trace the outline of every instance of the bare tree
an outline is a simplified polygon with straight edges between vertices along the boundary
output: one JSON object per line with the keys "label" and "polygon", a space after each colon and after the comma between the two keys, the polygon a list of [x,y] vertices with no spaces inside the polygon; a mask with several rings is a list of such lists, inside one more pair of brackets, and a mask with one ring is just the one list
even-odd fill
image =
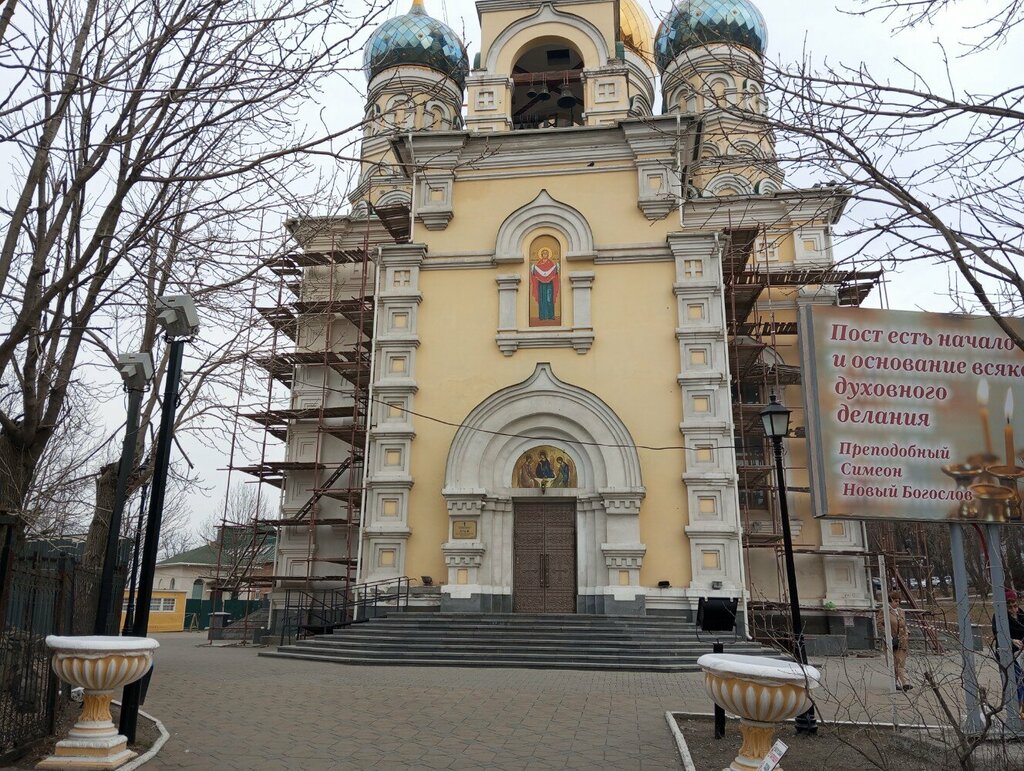
{"label": "bare tree", "polygon": [[[946,47],[940,40],[935,49],[942,79],[933,81],[898,58],[885,77],[878,75],[882,63],[843,65],[815,60],[809,52],[796,65],[766,65],[766,94],[772,107],[762,126],[779,137],[779,160],[801,165],[821,181],[849,188],[854,200],[846,221],[854,223],[848,236],[858,244],[864,257],[905,265],[917,261],[945,266],[952,276],[952,296],[962,310],[987,312],[1022,350],[1024,339],[1005,319],[1024,310],[1024,277],[1020,272],[1024,255],[1024,164],[1021,159],[1024,148],[1024,88],[1015,69],[1000,82],[996,72],[989,90],[980,94],[958,84],[958,63],[965,57],[982,56],[1007,40],[1024,18],[1024,5],[1005,1],[986,8],[987,13]],[[896,34],[911,27],[928,24],[957,4],[949,0],[866,0],[851,9],[858,14],[880,16],[879,34]]]}
{"label": "bare tree", "polygon": [[[301,128],[298,111],[352,51],[354,37],[381,9],[372,2],[356,8],[303,0],[276,0],[260,7],[234,0],[170,0],[140,5],[90,0],[60,0],[54,4],[6,4],[3,31],[15,80],[0,104],[0,141],[11,160],[0,257],[0,319],[9,332],[0,342],[0,378],[17,388],[19,399],[5,401],[0,412],[0,509],[22,510],[37,466],[60,421],[72,384],[82,380],[82,368],[121,347],[152,349],[157,335],[151,308],[156,295],[191,291],[210,320],[236,330],[245,304],[237,302],[258,267],[262,219],[286,203],[288,183],[306,172],[301,158],[314,151],[333,152],[352,126],[317,135]],[[204,363],[231,350],[231,339],[198,343],[193,356]],[[202,388],[216,373],[199,369],[193,374],[188,406],[201,410]],[[145,417],[150,419],[156,400],[150,400]]]}
{"label": "bare tree", "polygon": [[[88,402],[112,401],[119,386],[110,383],[111,362],[120,350],[151,350],[157,354],[158,378],[166,366],[153,310],[156,296],[192,293],[204,317],[206,333],[190,347],[178,413],[178,430],[224,432],[218,388],[236,387],[251,338],[249,306],[258,289],[260,262],[272,251],[267,234],[288,213],[302,212],[318,197],[316,155],[343,161],[358,124],[309,129],[303,113],[356,52],[361,31],[386,8],[386,0],[325,4],[315,0],[274,0],[257,6],[237,0],[159,0],[144,4],[87,0],[5,3],[0,14],[0,30],[9,89],[0,99],[0,146],[7,164],[0,245],[0,382],[7,387],[0,399],[0,510],[22,511],[41,495],[33,485],[47,478],[38,474],[53,449],[75,390]],[[94,512],[84,562],[96,568],[105,541],[117,472],[117,449],[106,435],[83,445],[96,460]],[[154,388],[144,403],[133,490],[152,474],[152,454],[143,441],[159,412],[161,394]],[[178,482],[191,477],[179,463]]]}

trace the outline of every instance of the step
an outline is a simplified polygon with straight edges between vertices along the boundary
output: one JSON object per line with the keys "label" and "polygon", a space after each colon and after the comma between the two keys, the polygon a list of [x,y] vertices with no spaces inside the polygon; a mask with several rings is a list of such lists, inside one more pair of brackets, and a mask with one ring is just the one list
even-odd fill
{"label": "step", "polygon": [[[696,659],[712,650],[716,635],[698,635],[693,624],[675,619],[568,615],[520,615],[401,613],[294,642],[260,655],[341,663],[386,666],[392,665],[531,668],[618,671],[697,671]],[[742,640],[726,643],[730,653],[773,656],[779,655],[775,650]]]}
{"label": "step", "polygon": [[258,655],[264,657],[300,660],[352,665],[377,666],[436,666],[486,668],[583,670],[610,671],[693,672],[701,670],[695,663],[682,663],[677,665],[643,664],[628,665],[573,661],[508,662],[492,658],[475,660],[471,662],[450,661],[433,658],[393,660],[372,659],[359,656],[335,657],[310,654],[298,654],[279,651],[261,651]]}
{"label": "step", "polygon": [[645,616],[616,616],[568,614],[468,614],[413,613],[396,613],[373,620],[383,623],[421,622],[431,624],[446,622],[494,625],[528,623],[545,623],[599,625],[650,626],[692,628],[694,622],[679,618],[660,618]]}
{"label": "step", "polygon": [[[526,640],[483,640],[472,636],[458,637],[441,637],[434,639],[383,637],[355,637],[340,635],[322,635],[302,640],[327,645],[343,645],[354,646],[370,644],[380,647],[432,647],[441,646],[456,647],[473,646],[485,648],[502,647],[525,648],[547,647],[563,649],[613,649],[622,648],[648,651],[657,650],[669,650],[692,653],[709,652],[714,644],[711,640],[701,643],[695,642],[625,641],[599,641],[557,640],[541,638]],[[761,648],[757,643],[737,642],[727,644],[730,651],[740,647],[751,648]]]}
{"label": "step", "polygon": [[322,660],[327,659],[359,660],[380,665],[403,665],[413,662],[418,664],[429,660],[441,665],[460,666],[498,665],[515,668],[531,668],[535,667],[572,669],[587,665],[599,665],[629,669],[649,667],[696,667],[696,659],[688,657],[674,658],[627,657],[619,656],[595,657],[582,658],[563,656],[509,655],[510,654],[467,656],[409,654],[402,656],[380,656],[364,650],[331,652],[289,648],[276,652],[291,656],[315,657]]}
{"label": "step", "polygon": [[[371,647],[375,650],[386,651],[421,650],[450,650],[487,652],[548,650],[557,651],[569,651],[586,655],[618,650],[636,651],[645,655],[680,655],[696,657],[713,651],[711,645],[686,647],[652,646],[641,648],[631,645],[612,646],[604,645],[582,646],[552,645],[541,641],[528,645],[508,643],[482,643],[478,641],[468,640],[459,643],[443,642],[375,641],[362,644],[351,640],[334,640],[315,639],[300,641],[292,644],[307,647],[320,647],[331,650],[336,649],[363,649]],[[730,653],[750,650],[757,651],[764,650],[758,645],[737,645],[730,645],[728,649]]]}
{"label": "step", "polygon": [[362,625],[358,627],[340,627],[333,633],[337,635],[383,635],[408,636],[429,634],[434,635],[479,635],[489,637],[498,637],[510,635],[527,638],[542,635],[570,639],[599,638],[607,640],[697,640],[718,639],[715,635],[698,635],[694,633],[652,632],[645,630],[626,631],[595,629],[565,629],[561,627],[534,627],[499,629],[488,627],[403,627],[368,625]]}

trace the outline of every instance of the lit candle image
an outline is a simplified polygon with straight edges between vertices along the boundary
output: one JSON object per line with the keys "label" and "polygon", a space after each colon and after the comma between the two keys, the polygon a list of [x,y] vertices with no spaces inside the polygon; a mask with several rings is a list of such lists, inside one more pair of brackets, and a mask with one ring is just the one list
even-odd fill
{"label": "lit candle image", "polygon": [[1012,423],[1014,406],[1012,390],[1008,389],[1005,404],[1005,413],[1006,425],[1004,431],[1005,448],[1006,458],[1006,465],[1010,467],[1015,467],[1014,437]]}
{"label": "lit candle image", "polygon": [[985,443],[985,450],[988,455],[992,455],[992,439],[990,425],[990,418],[988,406],[989,396],[989,387],[986,379],[982,378],[978,385],[977,394],[977,398]]}

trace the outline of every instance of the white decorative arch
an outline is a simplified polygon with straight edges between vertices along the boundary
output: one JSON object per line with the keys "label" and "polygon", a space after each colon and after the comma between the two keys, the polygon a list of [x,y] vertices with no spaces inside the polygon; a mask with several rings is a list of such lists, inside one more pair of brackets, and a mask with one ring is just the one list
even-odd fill
{"label": "white decorative arch", "polygon": [[[576,570],[577,610],[584,613],[643,613],[645,593],[638,580],[647,546],[640,542],[639,515],[644,492],[638,452],[628,429],[607,404],[588,390],[558,380],[548,363],[540,363],[527,380],[493,393],[471,411],[455,434],[448,453],[443,493],[450,519],[472,527],[479,540],[465,540],[453,536],[442,548],[449,570],[448,581],[442,589],[442,610],[482,612],[488,610],[511,611],[514,576],[514,524],[517,501],[544,496],[575,500],[578,544]],[[577,469],[576,489],[513,488],[513,467],[524,452],[539,444],[555,444],[571,458]]]}
{"label": "white decorative arch", "polygon": [[542,440],[562,445],[577,465],[580,489],[593,493],[612,491],[644,496],[638,452],[629,431],[612,409],[590,391],[558,380],[549,363],[540,363],[527,380],[494,393],[470,412],[458,429],[450,447],[445,476],[445,494],[487,490],[489,494],[510,494],[513,466],[522,453]]}
{"label": "white decorative arch", "polygon": [[747,139],[738,139],[728,143],[727,150],[729,155],[744,155],[765,160],[766,155],[762,148],[754,141]]}
{"label": "white decorative arch", "polygon": [[782,191],[782,186],[775,180],[768,178],[766,178],[757,183],[756,188],[756,193],[763,195],[768,195],[780,192]]}
{"label": "white decorative arch", "polygon": [[750,181],[746,178],[740,175],[732,173],[723,173],[714,177],[704,188],[703,193],[703,197],[712,197],[720,195],[726,190],[731,189],[738,195],[750,195],[754,194],[754,189]]}
{"label": "white decorative arch", "polygon": [[[551,3],[544,3],[535,13],[511,24],[500,33],[488,49],[485,69],[491,72],[496,72],[499,58],[508,44],[521,33],[533,27],[547,23],[563,24],[583,34],[596,49],[599,62],[584,62],[587,69],[603,66],[612,58],[603,35],[599,28],[589,21],[577,15],[564,13],[555,9]],[[585,56],[585,51],[580,54]]]}
{"label": "white decorative arch", "polygon": [[510,214],[498,229],[495,247],[495,261],[500,262],[523,262],[523,242],[530,233],[541,227],[549,227],[557,230],[565,236],[568,247],[566,256],[568,260],[591,258],[595,254],[593,234],[588,222],[578,210],[551,197],[546,190],[541,190],[535,199]]}
{"label": "white decorative arch", "polygon": [[734,92],[736,88],[736,84],[734,78],[730,75],[726,73],[713,73],[705,77],[703,84],[705,92],[713,95],[717,98],[718,94],[715,91],[715,86],[721,84],[723,87],[721,97],[726,97],[730,92]]}
{"label": "white decorative arch", "polygon": [[711,140],[705,140],[700,147],[700,155],[702,159],[707,159],[722,158],[723,154],[717,143]]}
{"label": "white decorative arch", "polygon": [[395,205],[404,205],[407,207],[411,206],[412,199],[411,194],[407,191],[399,189],[392,189],[382,194],[377,200],[375,205],[381,207]]}

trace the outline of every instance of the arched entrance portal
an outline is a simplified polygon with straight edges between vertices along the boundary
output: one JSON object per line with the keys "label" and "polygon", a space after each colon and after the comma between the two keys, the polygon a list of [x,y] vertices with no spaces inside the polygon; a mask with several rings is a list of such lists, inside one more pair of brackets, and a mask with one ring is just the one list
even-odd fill
{"label": "arched entrance portal", "polygon": [[474,612],[529,612],[644,613],[644,596],[638,577],[646,549],[639,539],[639,507],[644,496],[639,457],[628,430],[611,408],[591,392],[557,379],[549,364],[541,363],[528,380],[490,395],[467,416],[454,437],[448,456],[443,492],[449,513],[449,538],[443,547],[449,577],[442,594],[442,610]]}

